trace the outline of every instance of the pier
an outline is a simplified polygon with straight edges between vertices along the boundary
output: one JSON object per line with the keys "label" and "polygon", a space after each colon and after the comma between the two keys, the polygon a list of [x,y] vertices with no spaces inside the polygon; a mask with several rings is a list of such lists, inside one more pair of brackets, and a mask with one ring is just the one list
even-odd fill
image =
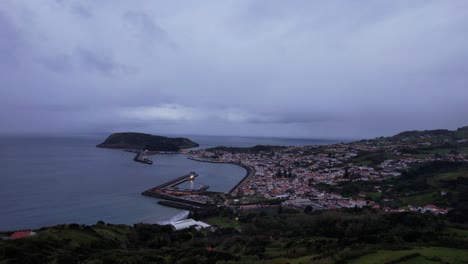
{"label": "pier", "polygon": [[184,182],[194,180],[199,175],[195,172],[190,172],[190,173],[169,181],[158,186],[153,189],[161,189],[169,187],[169,188],[173,188],[183,183]]}
{"label": "pier", "polygon": [[153,161],[147,157],[147,151],[138,151],[136,155],[133,160],[137,162],[139,162],[151,165],[152,163],[153,165]]}

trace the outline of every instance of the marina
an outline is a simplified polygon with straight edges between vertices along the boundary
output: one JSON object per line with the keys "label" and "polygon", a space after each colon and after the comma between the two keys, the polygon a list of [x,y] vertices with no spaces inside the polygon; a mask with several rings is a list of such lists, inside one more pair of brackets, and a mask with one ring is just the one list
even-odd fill
{"label": "marina", "polygon": [[236,190],[248,179],[253,176],[256,172],[254,168],[250,166],[244,164],[240,162],[234,162],[218,161],[210,159],[194,156],[189,156],[188,159],[199,162],[203,162],[219,164],[230,164],[238,166],[244,168],[247,172],[245,176],[233,187],[227,193],[232,194]]}
{"label": "marina", "polygon": [[220,196],[225,193],[219,192],[207,192],[208,186],[202,186],[196,189],[179,189],[177,186],[187,181],[194,181],[199,175],[195,172],[190,172],[190,173],[169,181],[143,192],[142,195],[163,199],[168,201],[159,201],[158,204],[191,211],[204,211],[211,210],[224,203]]}

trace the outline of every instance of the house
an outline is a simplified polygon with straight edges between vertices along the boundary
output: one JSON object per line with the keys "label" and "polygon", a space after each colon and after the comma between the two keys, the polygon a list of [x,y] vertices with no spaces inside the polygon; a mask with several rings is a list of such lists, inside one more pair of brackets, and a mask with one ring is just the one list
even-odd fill
{"label": "house", "polygon": [[23,231],[18,231],[12,234],[10,238],[13,239],[17,239],[29,237],[35,235],[36,233],[30,230],[27,230]]}
{"label": "house", "polygon": [[351,208],[355,206],[348,201],[346,200],[339,200],[335,203],[339,206],[345,208]]}
{"label": "house", "polygon": [[423,207],[423,211],[426,212],[430,212],[436,214],[446,214],[447,212],[447,210],[442,208],[438,208],[437,206],[430,204]]}
{"label": "house", "polygon": [[438,207],[434,205],[430,204],[428,205],[427,205],[423,207],[424,211],[424,212],[428,212],[428,211],[432,212],[436,212],[438,209]]}
{"label": "house", "polygon": [[290,196],[287,194],[281,194],[283,195],[278,195],[273,198],[273,199],[280,200],[285,200]]}

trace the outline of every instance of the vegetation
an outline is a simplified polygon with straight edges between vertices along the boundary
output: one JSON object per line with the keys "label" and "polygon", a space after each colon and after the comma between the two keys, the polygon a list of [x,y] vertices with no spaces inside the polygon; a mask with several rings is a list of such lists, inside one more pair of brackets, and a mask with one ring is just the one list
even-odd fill
{"label": "vegetation", "polygon": [[[461,163],[436,161],[417,165],[403,172],[401,176],[392,178],[377,182],[368,182],[356,181],[344,182],[337,185],[331,185],[319,184],[315,187],[330,192],[335,192],[341,194],[346,197],[353,197],[357,198],[360,193],[367,193],[368,199],[379,202],[385,199],[389,200],[388,205],[395,207],[399,207],[408,205],[421,206],[429,204],[433,204],[438,206],[451,208],[457,211],[468,207],[468,197],[465,195],[468,191],[468,165]],[[376,192],[377,186],[380,192]]]}
{"label": "vegetation", "polygon": [[[382,179],[381,181],[345,181],[336,185],[316,184],[317,188],[355,198],[363,196],[384,206],[395,208],[410,205],[421,206],[432,204],[450,209],[447,215],[434,215],[430,213],[389,213],[369,208],[314,211],[310,205],[302,211],[281,206],[280,201],[271,202],[271,207],[248,211],[239,211],[228,208],[217,208],[213,214],[202,219],[218,228],[199,231],[189,229],[175,232],[168,226],[141,224],[132,226],[107,224],[100,222],[91,226],[72,224],[39,229],[36,236],[22,239],[0,241],[0,264],[15,263],[136,263],[340,263],[468,263],[468,164],[457,161],[456,154],[451,161],[437,159],[437,155],[448,154],[468,153],[468,126],[454,131],[442,130],[402,132],[394,137],[360,141],[352,144],[392,146],[392,142],[399,142],[398,148],[391,149],[383,147],[373,151],[363,151],[350,159],[350,163],[374,167],[377,171],[385,169],[377,165],[388,159],[397,160],[406,157],[436,157],[417,163],[411,163],[411,167],[402,171],[401,176]],[[118,133],[110,136],[100,147],[121,148],[133,148],[170,151],[198,145],[187,139],[173,139],[137,133]],[[284,147],[270,146],[256,146],[251,148],[233,148],[221,147],[210,149],[216,158],[217,149],[234,153],[255,153],[262,152],[267,156]],[[243,203],[269,203],[263,196],[239,197]],[[290,168],[279,167],[275,177],[296,177]],[[320,147],[309,151],[297,155],[308,155],[323,151]],[[305,168],[308,164],[295,164]],[[199,214],[191,214],[196,219]]]}
{"label": "vegetation", "polygon": [[398,250],[380,250],[374,253],[360,257],[350,262],[351,263],[367,264],[384,263],[464,263],[468,257],[468,251],[461,249],[434,247],[417,247],[412,249]]}
{"label": "vegetation", "polygon": [[374,166],[379,164],[386,160],[391,159],[396,159],[400,158],[399,156],[392,154],[387,153],[384,151],[381,151],[377,152],[362,152],[358,155],[353,158],[349,161],[357,165],[363,165],[367,166],[370,165]]}
{"label": "vegetation", "polygon": [[97,147],[108,148],[133,149],[140,149],[152,151],[177,151],[181,149],[190,148],[199,146],[198,144],[186,138],[172,138],[141,133],[129,132],[125,133],[115,133],[111,135],[102,143],[97,145]]}
{"label": "vegetation", "polygon": [[37,235],[30,238],[0,241],[0,263],[173,263],[347,263],[402,263],[416,261],[431,263],[461,263],[468,261],[468,230],[454,227],[447,219],[428,214],[416,214],[412,213],[392,214],[366,209],[353,209],[304,213],[288,209],[280,210],[274,209],[237,213],[222,209],[217,216],[204,219],[209,222],[216,222],[221,227],[215,230],[198,231],[191,229],[176,232],[167,226],[139,224],[133,226],[105,224],[101,222],[95,225],[89,226],[75,224],[63,225],[37,230]]}
{"label": "vegetation", "polygon": [[223,146],[211,148],[207,149],[207,151],[211,151],[213,152],[220,151],[224,151],[234,153],[253,153],[266,152],[270,152],[272,153],[277,150],[281,149],[285,149],[287,147],[281,146],[261,145],[255,145],[257,146],[249,147],[225,147]]}

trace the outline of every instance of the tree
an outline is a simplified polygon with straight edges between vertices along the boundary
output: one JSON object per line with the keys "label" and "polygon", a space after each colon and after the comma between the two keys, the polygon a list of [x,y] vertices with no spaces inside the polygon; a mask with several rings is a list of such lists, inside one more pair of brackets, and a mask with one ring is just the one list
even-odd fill
{"label": "tree", "polygon": [[349,167],[346,167],[345,170],[343,177],[345,179],[349,179],[350,178]]}
{"label": "tree", "polygon": [[276,177],[282,177],[282,171],[278,168],[276,175]]}

